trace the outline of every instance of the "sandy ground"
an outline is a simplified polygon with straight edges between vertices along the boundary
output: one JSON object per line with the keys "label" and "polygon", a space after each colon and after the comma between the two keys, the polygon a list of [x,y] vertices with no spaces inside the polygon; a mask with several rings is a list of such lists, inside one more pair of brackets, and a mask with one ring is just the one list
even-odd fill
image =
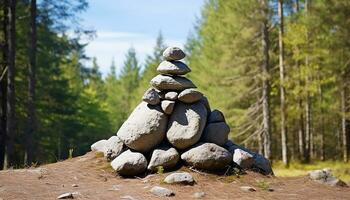
{"label": "sandy ground", "polygon": [[[202,199],[272,199],[294,200],[305,199],[329,200],[334,199],[345,200],[350,199],[350,187],[333,187],[320,184],[312,181],[305,177],[289,178],[267,177],[251,172],[246,175],[225,177],[206,173],[198,173],[184,167],[180,170],[190,172],[196,181],[196,184],[192,186],[176,185],[168,185],[163,182],[164,177],[169,173],[150,175],[144,177],[124,178],[115,175],[105,160],[94,153],[90,152],[83,156],[52,164],[40,166],[36,168],[16,170],[0,171],[0,200],[15,200],[25,199],[32,200],[55,199],[61,194],[69,192],[74,192],[74,199],[91,199],[95,200],[104,199],[136,199],[140,200],[153,199],[193,199],[194,192],[205,192],[205,196]],[[154,186],[161,186],[175,191],[175,196],[171,197],[157,197],[149,191]],[[241,186],[253,186],[258,191],[252,192],[245,192],[240,189]],[[275,191],[268,191],[267,188],[271,188]]]}

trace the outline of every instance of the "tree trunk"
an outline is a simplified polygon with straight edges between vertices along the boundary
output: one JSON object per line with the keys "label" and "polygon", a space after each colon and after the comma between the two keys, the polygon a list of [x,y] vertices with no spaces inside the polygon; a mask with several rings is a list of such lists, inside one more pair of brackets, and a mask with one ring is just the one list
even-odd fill
{"label": "tree trunk", "polygon": [[324,126],[325,122],[324,117],[323,98],[323,93],[321,81],[321,75],[320,68],[318,68],[318,89],[320,105],[320,130],[318,131],[320,138],[319,136],[320,144],[320,160],[324,161],[325,159],[325,155],[324,132]]}
{"label": "tree trunk", "polygon": [[284,85],[285,77],[284,56],[283,30],[284,26],[283,21],[283,0],[279,0],[278,3],[278,15],[280,24],[279,25],[279,59],[280,81],[280,97],[281,121],[281,138],[282,156],[283,164],[287,166],[289,162],[288,160],[288,156],[287,135],[287,131],[286,116],[285,89]]}
{"label": "tree trunk", "polygon": [[343,161],[346,162],[348,161],[348,144],[347,127],[346,108],[347,105],[346,102],[347,98],[346,100],[347,93],[346,95],[346,84],[344,81],[342,86],[341,93],[341,104],[342,122],[342,147],[343,157]]}
{"label": "tree trunk", "polygon": [[7,79],[5,78],[7,73],[6,74],[7,68],[7,52],[8,54],[7,45],[7,28],[8,24],[7,15],[7,9],[8,5],[6,0],[2,0],[1,3],[1,8],[3,12],[3,15],[1,21],[2,30],[1,28],[2,34],[1,48],[2,54],[2,60],[0,70],[1,68],[0,75],[0,108],[0,170],[3,169],[4,163],[5,152],[6,138],[6,109],[7,99],[6,101],[7,93]]}
{"label": "tree trunk", "polygon": [[271,140],[270,111],[270,92],[271,88],[270,83],[269,60],[269,47],[268,24],[268,4],[266,0],[261,0],[262,11],[263,19],[261,24],[262,48],[262,72],[263,76],[262,87],[262,97],[263,119],[263,123],[264,145],[264,156],[269,159],[271,158]]}
{"label": "tree trunk", "polygon": [[16,16],[16,0],[8,0],[8,16],[7,14],[8,20],[7,32],[8,38],[7,44],[8,46],[8,58],[7,62],[8,66],[7,77],[7,102],[6,115],[7,119],[6,130],[6,151],[4,165],[5,170],[9,167],[14,165],[14,141],[16,125],[15,124],[15,57],[16,35],[16,28],[15,24]]}
{"label": "tree trunk", "polygon": [[29,166],[33,163],[33,136],[35,131],[36,125],[35,104],[35,100],[36,68],[36,57],[37,45],[36,22],[36,0],[31,0],[30,5],[30,13],[29,38],[29,49],[28,54],[29,58],[28,81],[28,102],[27,109],[28,115],[27,119],[26,142],[26,149],[25,154],[24,163]]}

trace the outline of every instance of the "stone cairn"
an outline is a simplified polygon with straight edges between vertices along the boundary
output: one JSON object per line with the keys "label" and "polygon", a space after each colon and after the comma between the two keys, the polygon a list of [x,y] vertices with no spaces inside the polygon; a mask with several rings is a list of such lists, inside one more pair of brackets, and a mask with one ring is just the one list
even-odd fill
{"label": "stone cairn", "polygon": [[164,59],[156,69],[159,74],[150,81],[152,87],[147,90],[142,98],[142,102],[137,106],[115,135],[107,140],[101,140],[90,146],[93,151],[103,152],[108,161],[111,161],[112,168],[119,174],[123,176],[134,176],[148,171],[155,172],[160,168],[169,171],[182,164],[188,165],[200,170],[211,171],[224,170],[231,166],[243,169],[255,170],[267,175],[273,173],[269,161],[260,155],[235,144],[227,138],[231,129],[226,123],[223,113],[218,110],[211,110],[207,99],[196,87],[192,81],[183,76],[192,71],[185,63],[179,61],[187,56],[179,47],[168,47],[163,53]]}

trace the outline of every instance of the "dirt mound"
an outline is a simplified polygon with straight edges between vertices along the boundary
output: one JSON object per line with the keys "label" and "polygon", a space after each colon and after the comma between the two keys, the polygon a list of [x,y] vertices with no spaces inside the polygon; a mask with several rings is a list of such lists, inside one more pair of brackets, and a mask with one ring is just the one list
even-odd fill
{"label": "dirt mound", "polygon": [[[141,200],[150,199],[163,199],[166,197],[158,197],[148,191],[154,186],[160,186],[173,190],[176,195],[168,199],[194,199],[195,192],[205,192],[203,199],[307,199],[348,199],[350,195],[350,188],[336,187],[332,187],[313,182],[306,177],[290,178],[266,177],[257,173],[249,172],[245,175],[238,176],[217,176],[217,175],[195,172],[185,167],[179,170],[190,172],[196,181],[193,186],[173,185],[168,185],[162,182],[168,173],[151,175],[126,179],[115,175],[109,164],[100,155],[90,152],[83,156],[52,164],[42,166],[35,168],[16,170],[8,170],[0,172],[0,199],[6,200],[33,199],[39,200],[44,199],[56,199],[59,195],[69,192],[73,193],[74,199],[137,199]],[[241,189],[242,186],[251,186],[255,188],[256,192],[247,192]],[[273,192],[268,190],[273,188]]]}

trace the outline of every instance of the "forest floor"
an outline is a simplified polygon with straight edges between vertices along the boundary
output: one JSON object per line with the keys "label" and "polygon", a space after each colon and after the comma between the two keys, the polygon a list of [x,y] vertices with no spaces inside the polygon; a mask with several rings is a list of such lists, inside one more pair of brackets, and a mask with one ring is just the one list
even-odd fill
{"label": "forest floor", "polygon": [[[70,192],[74,193],[74,199],[137,199],[141,200],[152,199],[182,199],[180,200],[193,199],[194,192],[205,192],[203,199],[281,199],[286,200],[309,199],[325,200],[334,199],[344,200],[350,198],[350,187],[333,187],[314,182],[305,176],[297,177],[268,177],[252,172],[239,176],[220,176],[212,174],[195,172],[185,167],[179,170],[186,171],[192,174],[197,183],[192,186],[176,185],[168,185],[162,182],[164,178],[168,173],[149,175],[144,177],[124,178],[115,175],[107,162],[100,156],[90,151],[86,155],[51,164],[45,165],[35,168],[0,171],[0,199],[7,200],[36,199],[34,200],[51,199],[55,199],[60,195],[64,193]],[[170,197],[157,197],[149,191],[153,186],[158,186],[165,187],[174,191],[176,196]],[[247,192],[240,189],[241,186],[251,186],[255,188],[256,192]],[[274,191],[268,191],[269,187]]]}

